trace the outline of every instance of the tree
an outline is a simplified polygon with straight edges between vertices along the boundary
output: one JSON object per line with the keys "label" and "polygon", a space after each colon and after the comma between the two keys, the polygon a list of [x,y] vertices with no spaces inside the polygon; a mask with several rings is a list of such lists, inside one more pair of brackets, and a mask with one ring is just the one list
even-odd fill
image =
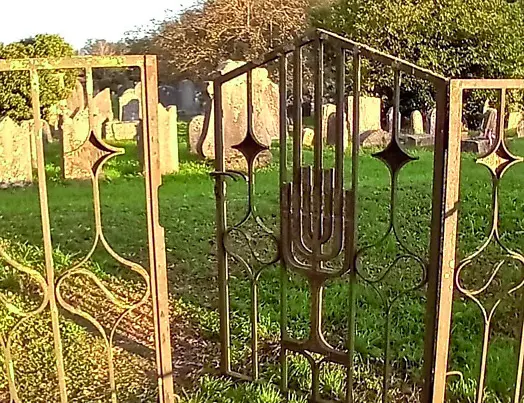
{"label": "tree", "polygon": [[176,79],[186,78],[197,79],[206,77],[214,71],[219,63],[228,59],[239,60],[249,60],[259,57],[278,45],[289,42],[302,33],[308,27],[308,15],[310,8],[327,1],[299,0],[206,0],[197,7],[187,10],[175,18],[163,21],[151,35],[150,50],[159,55],[161,70],[165,80],[166,76]]}
{"label": "tree", "polygon": [[[8,116],[16,120],[32,119],[30,79],[28,72],[7,72],[0,74],[0,117]],[[58,35],[38,35],[37,36],[7,45],[0,44],[0,59],[40,58],[49,57],[66,57],[74,55],[73,48]],[[39,71],[40,87],[40,101],[44,118],[46,118],[50,107],[67,98],[74,88],[77,72],[72,70],[58,71]]]}
{"label": "tree", "polygon": [[121,41],[117,42],[111,42],[104,39],[89,39],[81,50],[80,53],[84,55],[101,56],[106,56],[121,55],[125,53],[127,49],[126,44]]}
{"label": "tree", "polygon": [[[520,3],[511,5],[504,0],[340,0],[335,4],[312,11],[313,24],[336,32],[449,77],[458,78],[505,78],[524,77],[524,6]],[[416,108],[427,109],[432,102],[430,88],[419,81],[409,80],[404,83],[402,98],[403,108],[412,110]],[[392,74],[385,76],[385,71],[369,64],[364,76],[365,90],[391,99]],[[470,119],[483,104],[477,92],[467,99]]]}

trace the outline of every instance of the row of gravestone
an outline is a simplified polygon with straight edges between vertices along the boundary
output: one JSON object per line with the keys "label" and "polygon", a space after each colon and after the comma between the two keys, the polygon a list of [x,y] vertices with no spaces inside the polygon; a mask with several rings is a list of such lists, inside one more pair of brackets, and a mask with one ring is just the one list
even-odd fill
{"label": "row of gravestone", "polygon": [[[66,179],[88,179],[92,177],[93,170],[97,167],[100,159],[109,148],[104,143],[102,139],[102,133],[120,133],[120,130],[115,130],[114,125],[129,123],[104,120],[103,115],[98,110],[94,115],[94,128],[90,125],[88,109],[77,110],[72,116],[62,116],[59,125],[61,148],[62,176]],[[6,117],[0,120],[0,183],[0,187],[22,186],[31,183],[33,179],[33,169],[37,168],[36,140],[33,120],[25,121],[18,123]],[[170,174],[178,171],[177,111],[175,107],[165,108],[159,103],[158,108],[158,134],[160,170],[162,174]],[[139,146],[139,159],[143,155],[142,138],[142,126],[139,121],[128,131],[133,140],[138,140]],[[49,123],[43,122],[42,134],[44,142],[54,142]]]}
{"label": "row of gravestone", "polygon": [[[222,85],[222,109],[223,119],[224,153],[230,167],[246,165],[244,160],[234,146],[242,142],[248,130],[247,85],[247,75],[242,75]],[[252,99],[253,104],[252,127],[256,140],[266,146],[270,146],[271,142],[279,137],[279,88],[268,76],[268,71],[260,67],[252,71]],[[380,98],[360,97],[360,119],[361,145],[366,146],[386,145],[392,133],[392,118],[388,121],[389,131],[382,130],[381,119],[382,104]],[[215,159],[214,142],[214,107],[212,102],[205,115],[195,116],[189,123],[189,144],[190,152],[209,159]],[[434,138],[434,129],[436,122],[436,111],[431,111],[425,131],[421,112],[416,111],[411,115],[412,129],[409,137],[418,145],[422,142],[417,137],[427,138],[426,143],[431,143],[431,138]],[[323,132],[321,137],[329,144],[335,144],[337,136],[335,121],[336,105],[328,104],[322,107]],[[353,118],[347,111],[353,109],[353,98],[348,96],[345,114],[344,145],[347,146]],[[223,75],[241,66],[242,62],[227,61],[219,69]],[[304,145],[311,145],[313,141],[313,130],[304,129],[303,138]],[[212,85],[208,84],[208,95],[213,99]],[[392,108],[388,116],[392,117]]]}

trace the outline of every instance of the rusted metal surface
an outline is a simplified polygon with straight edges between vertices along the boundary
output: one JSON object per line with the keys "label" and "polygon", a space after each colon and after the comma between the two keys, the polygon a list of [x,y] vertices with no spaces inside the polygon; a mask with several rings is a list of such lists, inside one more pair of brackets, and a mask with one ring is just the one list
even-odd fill
{"label": "rusted metal surface", "polygon": [[[36,143],[39,192],[45,261],[45,277],[10,260],[8,254],[0,247],[0,256],[14,267],[34,276],[42,287],[44,302],[31,314],[36,314],[48,308],[51,318],[60,402],[68,402],[67,373],[63,356],[59,309],[85,320],[99,332],[105,343],[107,352],[107,363],[111,401],[119,402],[115,377],[114,350],[114,339],[115,331],[125,316],[135,310],[148,304],[153,304],[159,400],[164,403],[171,403],[175,401],[173,389],[165,249],[163,230],[159,223],[158,189],[161,184],[158,153],[158,137],[157,108],[158,102],[156,60],[155,56],[123,56],[119,57],[77,57],[65,59],[0,60],[0,71],[28,70],[31,77],[31,93]],[[87,104],[89,111],[89,135],[79,149],[95,150],[98,157],[90,168],[95,226],[95,237],[89,253],[79,262],[61,272],[60,276],[56,277],[53,261],[53,251],[47,194],[45,163],[40,108],[38,70],[81,69],[85,72],[86,82]],[[93,101],[93,83],[92,68],[137,67],[141,69],[144,119],[144,172],[146,191],[147,220],[149,240],[149,270],[142,266],[119,255],[106,240],[102,223],[99,180],[105,162],[125,151],[105,143],[95,129]],[[138,301],[127,302],[111,292],[95,274],[84,267],[99,246],[103,247],[113,259],[140,277],[145,285],[145,290]],[[112,327],[108,330],[90,314],[70,304],[61,291],[66,279],[83,277],[92,281],[116,307],[123,309],[123,313]],[[20,402],[13,372],[8,370],[9,395],[13,401]],[[10,334],[4,350],[4,358],[7,368],[12,368],[13,362],[10,351]]]}
{"label": "rusted metal surface", "polygon": [[[444,228],[441,224],[447,163],[447,102],[448,80],[411,64],[327,32],[321,30],[290,47],[284,47],[258,62],[245,65],[216,78],[214,82],[214,109],[216,168],[217,234],[222,357],[221,362],[222,373],[241,379],[257,380],[259,373],[258,337],[257,333],[258,311],[253,309],[251,315],[251,374],[240,374],[231,370],[231,333],[228,258],[242,263],[255,290],[261,271],[271,263],[280,262],[281,311],[280,354],[282,392],[287,396],[289,389],[288,355],[299,354],[309,362],[311,371],[310,402],[325,402],[320,393],[320,370],[325,363],[334,363],[346,367],[346,402],[359,401],[354,394],[356,287],[358,283],[375,286],[376,281],[368,277],[359,266],[359,257],[371,247],[379,247],[386,237],[392,236],[406,255],[418,262],[424,273],[420,281],[413,290],[419,290],[432,283],[430,300],[437,305],[440,301],[437,294],[440,282],[443,247],[441,241]],[[227,244],[228,233],[245,224],[246,216],[240,223],[229,226],[226,220],[226,177],[241,176],[248,184],[248,209],[258,225],[263,225],[263,218],[256,215],[250,195],[254,181],[254,156],[262,151],[262,147],[252,147],[251,154],[245,153],[248,164],[247,175],[225,169],[223,143],[221,86],[231,80],[245,74],[270,61],[279,62],[280,95],[280,229],[274,234],[278,255],[273,261],[252,267]],[[437,129],[442,147],[437,147],[435,155],[435,184],[433,200],[433,222],[431,236],[434,241],[429,260],[411,252],[399,237],[394,219],[398,189],[398,174],[405,165],[415,160],[403,150],[399,143],[400,125],[399,115],[401,78],[403,74],[425,79],[437,86],[439,124]],[[360,124],[360,85],[363,59],[377,61],[391,67],[394,73],[394,114],[393,135],[388,146],[374,155],[389,169],[391,186],[391,217],[387,231],[377,244],[364,248],[358,245],[358,200]],[[345,277],[349,280],[348,299],[350,308],[346,349],[335,348],[327,341],[322,327],[324,291],[328,281]],[[336,123],[335,162],[333,168],[323,168],[322,112],[325,60],[324,48],[328,44],[333,52],[336,87]],[[303,340],[294,339],[288,332],[287,295],[289,278],[292,272],[308,281],[310,297],[309,311],[311,320],[308,337]],[[306,47],[312,47],[315,109],[313,162],[311,167],[304,163],[302,138],[303,52]],[[344,170],[345,82],[347,61],[352,63],[353,99],[353,119],[350,188],[344,189]],[[392,301],[385,300],[384,358],[381,401],[389,403],[391,348],[390,341]],[[288,58],[292,59],[293,77],[292,89],[293,99],[292,117],[293,123],[291,154],[288,158],[288,141],[286,105]],[[433,349],[429,349],[426,358],[428,378],[426,388],[433,388],[436,359]],[[428,329],[432,329],[437,320],[428,308]],[[428,330],[427,341],[433,346],[439,337]],[[341,268],[334,269],[329,265],[338,258],[343,259]],[[252,132],[248,130],[245,142],[256,142]],[[254,306],[259,304],[255,291],[249,301]],[[292,173],[288,174],[288,159],[292,165]],[[428,281],[429,273],[435,277]]]}

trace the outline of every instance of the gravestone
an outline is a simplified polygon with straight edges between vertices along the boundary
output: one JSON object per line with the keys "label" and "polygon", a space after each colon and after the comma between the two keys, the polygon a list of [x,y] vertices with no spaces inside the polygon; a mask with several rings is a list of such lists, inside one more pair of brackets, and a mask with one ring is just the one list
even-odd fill
{"label": "gravestone", "polygon": [[[241,154],[232,147],[239,144],[245,139],[247,131],[247,78],[245,74],[222,85],[222,106],[223,116],[222,123],[224,139],[224,151],[226,159],[231,162],[237,162],[241,165],[246,164]],[[253,128],[253,136],[263,145],[270,146],[272,139],[279,138],[279,93],[278,86],[269,79],[267,70],[262,68],[252,70]],[[207,130],[198,141],[198,152],[203,158],[215,159],[214,140],[214,107],[212,103],[206,115],[208,124]],[[245,63],[228,61],[219,70],[224,74],[241,66]],[[213,87],[210,83],[207,90],[211,98],[213,97]],[[270,152],[268,157],[264,159],[264,163],[270,161]]]}
{"label": "gravestone", "polygon": [[190,153],[194,154],[198,154],[198,143],[204,130],[205,116],[200,115],[193,117],[190,122],[188,128],[188,137]]}
{"label": "gravestone", "polygon": [[481,137],[488,140],[493,144],[497,136],[496,132],[497,128],[497,123],[498,117],[497,119],[498,111],[493,108],[488,108],[485,113],[484,116],[481,128]]}
{"label": "gravestone", "polygon": [[424,134],[424,132],[423,117],[421,112],[417,110],[416,110],[411,113],[410,122],[410,133],[414,135],[419,135]]}
{"label": "gravestone", "polygon": [[387,146],[391,140],[391,133],[390,133],[381,129],[379,130],[372,130],[365,132],[360,135],[360,145],[363,147],[378,147],[383,148]]}
{"label": "gravestone", "polygon": [[520,138],[524,137],[524,120],[521,120],[517,127],[517,137]]}
{"label": "gravestone", "polygon": [[[394,121],[393,123],[394,112],[394,108],[392,107],[390,107],[387,114],[387,131],[391,134],[393,134],[393,127]],[[400,124],[402,117],[399,111],[398,116],[398,120]]]}
{"label": "gravestone", "polygon": [[134,89],[127,89],[122,95],[119,99],[119,121],[136,121],[140,119],[140,101]]}
{"label": "gravestone", "polygon": [[6,188],[12,186],[22,186],[32,182],[31,140],[31,136],[28,130],[29,125],[21,126],[8,117],[6,117],[0,120],[0,188]]}
{"label": "gravestone", "polygon": [[165,107],[166,107],[177,104],[177,90],[172,86],[166,85],[162,85],[160,86],[159,87],[159,102]]}
{"label": "gravestone", "polygon": [[514,130],[518,128],[519,124],[524,118],[523,114],[520,112],[512,112],[509,114],[508,123],[508,130]]}
{"label": "gravestone", "polygon": [[83,84],[77,79],[75,87],[66,102],[67,106],[68,114],[72,115],[85,108],[87,103],[85,90]]}
{"label": "gravestone", "polygon": [[[360,117],[359,128],[360,134],[365,132],[381,130],[381,99],[374,97],[360,97],[359,102],[360,102],[359,119]],[[347,121],[349,134],[352,132],[353,122],[353,98],[351,95],[348,99]]]}
{"label": "gravestone", "polygon": [[[336,104],[328,104],[322,105],[322,136],[323,140],[330,144],[334,144],[334,140],[331,135],[329,138],[329,133],[328,129],[329,123],[331,116],[336,115]],[[344,133],[344,136],[347,137],[349,133]]]}
{"label": "gravestone", "polygon": [[138,138],[141,132],[141,121],[125,122],[115,121],[105,122],[103,131],[107,139],[121,141],[137,141]]}
{"label": "gravestone", "polygon": [[435,137],[436,135],[436,124],[437,114],[437,110],[436,108],[432,108],[428,116],[428,132],[430,136]]}
{"label": "gravestone", "polygon": [[109,88],[107,88],[97,94],[93,99],[93,104],[95,109],[95,113],[103,118],[103,122],[110,121],[114,119],[111,92]]}
{"label": "gravestone", "polygon": [[162,175],[171,174],[179,171],[178,147],[177,128],[177,109],[175,106],[171,106],[166,109],[162,104],[158,104],[158,127],[159,149],[160,170]]}
{"label": "gravestone", "polygon": [[196,93],[197,93],[195,84],[190,80],[184,80],[177,84],[177,104],[179,111],[185,115],[192,115],[197,114],[198,110],[196,102]]}
{"label": "gravestone", "polygon": [[309,147],[313,146],[314,138],[315,134],[313,129],[309,128],[304,128],[303,131],[303,145]]}
{"label": "gravestone", "polygon": [[94,158],[87,158],[81,151],[82,145],[88,141],[89,134],[89,116],[88,111],[84,109],[69,117],[64,116],[61,123],[62,137],[62,175],[64,179],[89,179],[91,176],[91,168],[96,156],[96,152],[90,156]]}

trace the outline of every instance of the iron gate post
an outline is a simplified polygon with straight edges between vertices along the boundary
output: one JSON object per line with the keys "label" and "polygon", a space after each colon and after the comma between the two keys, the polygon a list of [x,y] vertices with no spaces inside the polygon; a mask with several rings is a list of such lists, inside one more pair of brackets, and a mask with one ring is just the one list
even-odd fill
{"label": "iron gate post", "polygon": [[[430,259],[428,274],[428,282],[424,371],[424,403],[444,403],[446,388],[447,369],[450,338],[454,276],[456,256],[461,148],[462,92],[455,80],[445,83],[437,87],[437,118],[433,188],[433,208],[431,230]],[[449,111],[448,108],[448,86],[449,88]]]}
{"label": "iron gate post", "polygon": [[142,86],[143,124],[143,138],[144,174],[146,178],[146,198],[148,229],[150,273],[154,320],[157,369],[160,403],[171,403],[175,401],[174,394],[169,316],[169,299],[168,292],[164,230],[160,224],[159,213],[158,190],[161,184],[159,152],[158,123],[158,76],[156,56],[144,56],[144,67],[141,72]]}

